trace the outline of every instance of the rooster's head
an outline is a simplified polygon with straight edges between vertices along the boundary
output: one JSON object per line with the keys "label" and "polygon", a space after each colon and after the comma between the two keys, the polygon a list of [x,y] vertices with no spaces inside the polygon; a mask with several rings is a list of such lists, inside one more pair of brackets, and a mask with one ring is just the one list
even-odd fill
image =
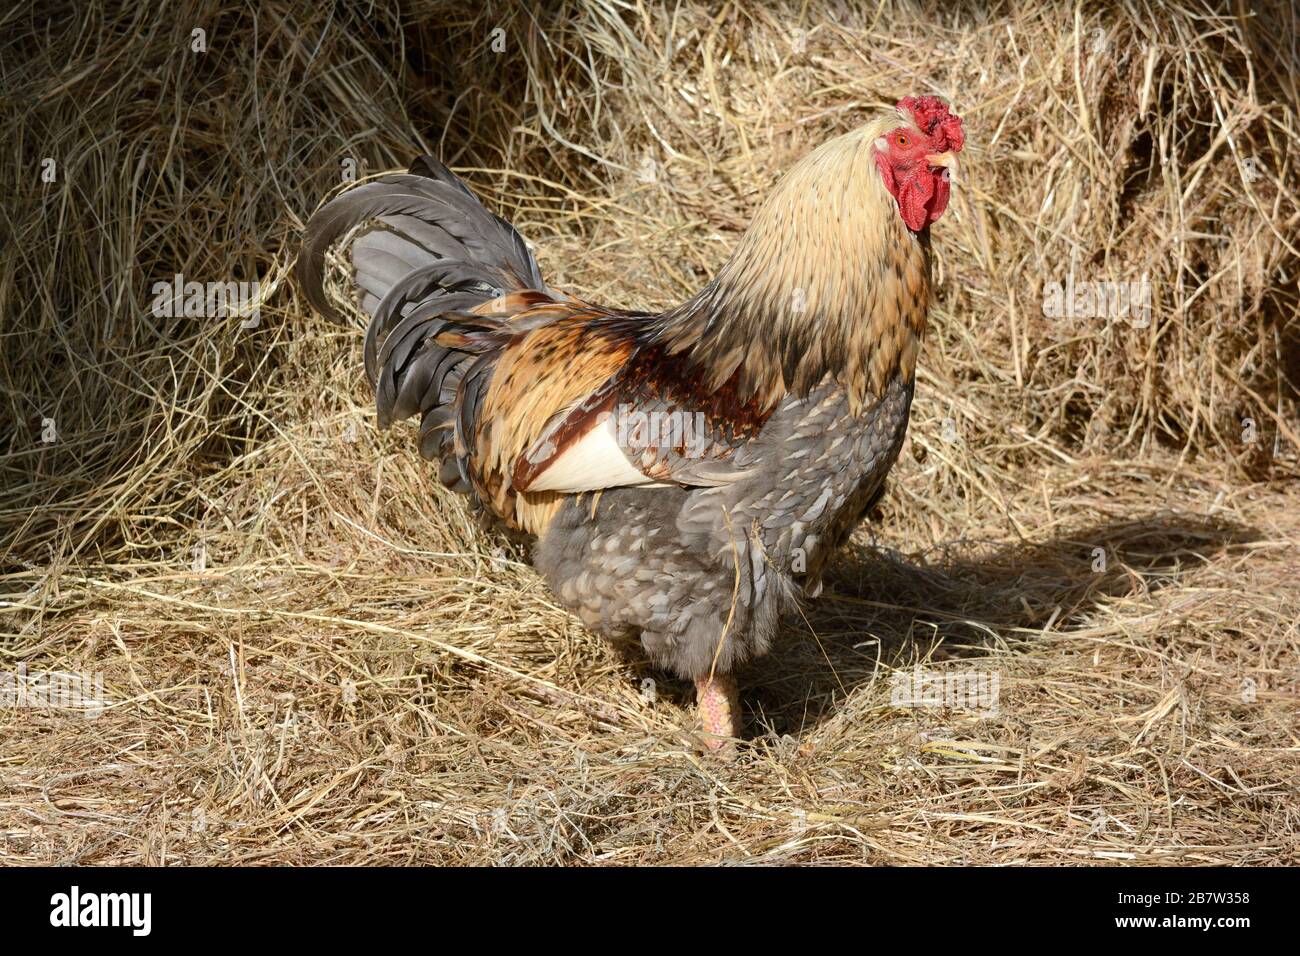
{"label": "rooster's head", "polygon": [[941,217],[949,201],[951,179],[957,168],[956,153],[962,149],[964,138],[961,119],[937,96],[905,97],[896,104],[900,122],[875,140],[875,159],[888,191],[896,198],[901,216],[914,233]]}

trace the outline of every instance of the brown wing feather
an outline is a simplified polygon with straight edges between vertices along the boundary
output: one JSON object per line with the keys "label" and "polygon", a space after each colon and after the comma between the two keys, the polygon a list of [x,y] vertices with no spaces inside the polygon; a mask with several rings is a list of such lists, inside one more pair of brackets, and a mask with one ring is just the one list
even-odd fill
{"label": "brown wing feather", "polygon": [[734,452],[757,434],[775,407],[765,396],[741,397],[738,371],[718,389],[710,391],[702,374],[696,374],[680,356],[671,355],[663,344],[639,341],[628,357],[609,379],[573,405],[560,421],[552,422],[515,461],[511,482],[517,491],[527,491],[554,462],[593,429],[607,427],[611,416],[619,445],[631,465],[653,481],[690,485],[712,485],[734,480],[736,474],[729,464]]}
{"label": "brown wing feather", "polygon": [[503,521],[537,534],[562,496],[551,493],[520,493],[512,479],[518,463],[557,415],[567,414],[573,406],[606,383],[626,362],[633,349],[639,319],[572,302],[545,302],[515,316],[509,326],[520,328],[496,356],[490,382],[477,413],[472,459],[473,479],[486,503]]}

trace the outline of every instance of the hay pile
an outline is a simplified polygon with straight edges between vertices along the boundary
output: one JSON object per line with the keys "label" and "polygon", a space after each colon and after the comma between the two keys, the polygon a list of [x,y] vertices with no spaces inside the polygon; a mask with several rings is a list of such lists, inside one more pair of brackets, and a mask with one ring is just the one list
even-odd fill
{"label": "hay pile", "polygon": [[[1250,15],[1189,5],[914,5],[574,4],[544,15],[505,4],[418,4],[360,14],[289,0],[246,9],[196,1],[167,13],[95,2],[1,16],[5,215],[0,219],[4,494],[0,507],[0,670],[101,672],[110,706],[94,720],[56,710],[0,707],[0,861],[25,863],[514,862],[1298,863],[1296,707],[1300,694],[1296,381],[1300,381],[1296,8],[1279,2]],[[967,122],[960,187],[935,236],[940,285],[908,442],[877,524],[860,532],[820,600],[768,658],[741,675],[755,744],[734,766],[697,759],[680,729],[690,721],[688,688],[614,654],[560,610],[515,549],[480,530],[416,455],[409,430],[374,431],[356,330],[330,327],[306,312],[288,280],[302,221],[341,179],[345,160],[366,176],[430,150],[456,167],[534,243],[550,283],[596,300],[649,309],[682,299],[719,265],[765,189],[801,152],[909,92],[947,95]],[[890,674],[919,664],[941,673],[980,670],[999,679],[998,713],[890,706]],[[1151,323],[1043,315],[1047,283],[1150,280]],[[178,274],[196,282],[259,282],[260,320],[155,315],[153,284]]]}

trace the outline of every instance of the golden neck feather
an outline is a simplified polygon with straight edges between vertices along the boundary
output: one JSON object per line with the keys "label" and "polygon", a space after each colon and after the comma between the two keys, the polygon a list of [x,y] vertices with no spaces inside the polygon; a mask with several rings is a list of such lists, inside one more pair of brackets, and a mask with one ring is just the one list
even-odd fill
{"label": "golden neck feather", "polygon": [[804,396],[830,374],[848,391],[852,408],[857,412],[878,398],[896,372],[911,380],[925,323],[929,294],[928,235],[909,232],[882,180],[874,158],[874,140],[901,123],[896,115],[883,117],[820,146],[791,169],[765,201],[733,253],[713,281],[689,301],[661,316],[658,338],[673,352],[688,354],[715,390],[739,372],[741,395],[759,395],[765,403],[775,403],[788,391]]}

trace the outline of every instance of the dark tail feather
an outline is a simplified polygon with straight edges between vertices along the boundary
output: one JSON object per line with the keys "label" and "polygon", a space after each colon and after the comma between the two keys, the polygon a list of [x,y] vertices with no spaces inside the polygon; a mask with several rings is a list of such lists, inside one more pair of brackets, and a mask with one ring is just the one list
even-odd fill
{"label": "dark tail feather", "polygon": [[375,390],[379,426],[420,414],[421,452],[426,458],[441,460],[440,478],[456,490],[470,490],[463,457],[468,454],[467,437],[457,441],[456,429],[469,427],[459,390],[473,368],[470,408],[476,410],[495,357],[492,352],[509,334],[501,335],[508,315],[486,316],[469,313],[491,299],[535,289],[512,297],[518,307],[550,298],[538,266],[521,237],[506,221],[488,211],[458,177],[432,157],[417,158],[408,174],[393,174],[354,188],[326,204],[309,221],[296,272],[299,284],[316,311],[336,322],[343,319],[329,303],[324,290],[324,260],[329,247],[361,225],[349,248],[361,307],[370,315],[365,344],[365,372]]}
{"label": "dark tail feather", "polygon": [[363,308],[375,319],[379,305],[395,286],[417,268],[441,261],[457,264],[448,292],[479,292],[483,300],[521,289],[547,290],[538,266],[521,236],[506,221],[488,211],[458,177],[437,160],[426,156],[415,160],[408,174],[392,174],[347,191],[318,210],[309,222],[296,270],[297,279],[315,310],[335,322],[342,320],[324,294],[324,258],[329,247],[359,224],[371,222],[373,227],[356,237],[351,252]]}

